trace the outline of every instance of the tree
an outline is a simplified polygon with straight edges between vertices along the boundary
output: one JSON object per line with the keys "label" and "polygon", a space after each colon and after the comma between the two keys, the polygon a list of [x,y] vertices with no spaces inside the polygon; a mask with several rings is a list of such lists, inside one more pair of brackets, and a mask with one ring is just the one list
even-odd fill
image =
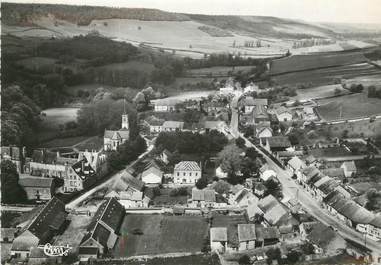
{"label": "tree", "polygon": [[235,145],[227,145],[218,155],[218,159],[221,165],[221,169],[225,172],[226,172],[230,175],[234,176],[236,172],[240,170],[241,169],[242,161],[241,156],[242,150],[238,147]]}
{"label": "tree", "polygon": [[206,179],[207,178],[201,177],[202,178],[198,179],[195,185],[199,190],[200,188],[200,190],[205,188],[206,187],[208,183]]}
{"label": "tree", "polygon": [[270,194],[277,198],[282,198],[283,196],[280,183],[279,182],[274,180],[275,179],[270,179],[266,181],[265,180],[264,184],[267,189],[266,194],[266,195]]}
{"label": "tree", "polygon": [[238,261],[239,265],[247,265],[251,264],[251,261],[249,256],[245,254],[246,255],[241,256]]}
{"label": "tree", "polygon": [[290,251],[287,255],[287,261],[290,263],[294,263],[298,262],[301,256],[301,253],[295,250]]}
{"label": "tree", "polygon": [[16,165],[12,162],[8,160],[3,160],[1,163],[1,183],[2,203],[22,203],[27,200],[25,192],[18,182],[19,180],[19,176],[17,172]]}
{"label": "tree", "polygon": [[230,190],[230,184],[225,181],[221,180],[216,183],[215,183],[214,187],[213,187],[216,192],[220,194],[227,194]]}
{"label": "tree", "polygon": [[277,260],[279,262],[281,259],[281,252],[279,248],[272,248],[266,251],[266,256],[268,257],[269,265],[273,260]]}
{"label": "tree", "polygon": [[315,249],[313,244],[307,241],[308,242],[305,242],[302,246],[301,244],[301,248],[304,254],[309,255],[313,254],[315,253]]}
{"label": "tree", "polygon": [[245,140],[242,138],[240,137],[235,140],[235,144],[240,148],[243,149],[245,146]]}

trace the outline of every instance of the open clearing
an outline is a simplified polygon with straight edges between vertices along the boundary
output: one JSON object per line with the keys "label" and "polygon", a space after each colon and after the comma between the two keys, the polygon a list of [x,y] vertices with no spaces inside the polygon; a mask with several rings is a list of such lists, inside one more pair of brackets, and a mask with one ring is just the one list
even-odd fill
{"label": "open clearing", "polygon": [[52,128],[57,129],[59,125],[64,124],[71,121],[75,121],[77,117],[77,113],[79,109],[80,108],[49,108],[51,109],[46,109],[41,112],[45,114],[45,116],[42,116],[42,126],[46,128]]}
{"label": "open clearing", "polygon": [[366,90],[362,93],[352,94],[334,98],[324,99],[318,100],[319,107],[316,108],[319,114],[324,120],[329,121],[341,119],[346,119],[362,117],[368,117],[377,114],[381,114],[381,99],[373,98],[368,98]]}
{"label": "open clearing", "polygon": [[[193,253],[199,252],[202,247],[205,235],[207,235],[208,226],[206,221],[203,217],[195,216],[175,216],[153,215],[126,215],[122,224],[119,238],[114,251],[115,257],[126,257],[140,255],[146,255],[164,253],[176,253],[180,252]],[[132,231],[139,228],[143,234],[141,235],[134,235]]]}

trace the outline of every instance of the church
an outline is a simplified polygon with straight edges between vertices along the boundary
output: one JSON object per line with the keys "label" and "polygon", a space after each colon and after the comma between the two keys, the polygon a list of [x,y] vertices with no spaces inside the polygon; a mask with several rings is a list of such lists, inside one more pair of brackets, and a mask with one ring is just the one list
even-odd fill
{"label": "church", "polygon": [[117,150],[119,145],[123,144],[125,142],[129,139],[129,127],[128,116],[125,111],[122,116],[122,125],[120,130],[105,130],[104,137],[104,150],[107,151],[115,151]]}

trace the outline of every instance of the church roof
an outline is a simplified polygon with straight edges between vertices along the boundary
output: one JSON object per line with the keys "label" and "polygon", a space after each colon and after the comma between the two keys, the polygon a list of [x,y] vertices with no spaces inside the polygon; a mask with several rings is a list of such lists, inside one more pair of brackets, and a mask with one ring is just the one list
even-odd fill
{"label": "church roof", "polygon": [[129,130],[123,129],[119,130],[105,130],[104,137],[104,138],[108,138],[114,140],[125,139],[129,139]]}

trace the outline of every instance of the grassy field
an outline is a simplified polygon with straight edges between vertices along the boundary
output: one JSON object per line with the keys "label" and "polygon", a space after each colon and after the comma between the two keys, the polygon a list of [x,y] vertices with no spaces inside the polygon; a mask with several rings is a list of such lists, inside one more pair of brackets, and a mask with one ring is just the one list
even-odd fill
{"label": "grassy field", "polygon": [[[229,76],[229,72],[233,72],[233,68],[232,67],[224,66],[220,66],[216,67],[203,68],[187,70],[186,75],[194,76],[201,75],[209,75],[213,76],[214,75],[218,75]],[[250,66],[236,66],[234,69],[234,73],[239,71],[246,72],[256,67]]]}
{"label": "grassy field", "polygon": [[16,219],[22,215],[22,213],[18,212],[5,211],[1,211],[1,227],[5,228],[9,228],[15,225],[16,223]]}
{"label": "grassy field", "polygon": [[381,99],[367,97],[367,92],[355,94],[347,95],[339,97],[326,99],[318,100],[319,107],[316,108],[320,116],[327,121],[339,119],[347,119],[359,117],[369,116],[381,113]]}
{"label": "grassy field", "polygon": [[293,56],[272,61],[270,69],[270,74],[274,75],[284,73],[298,71],[303,71],[311,69],[323,68],[328,67],[348,65],[362,63],[366,62],[366,59],[360,51],[355,53],[330,53],[326,54],[304,55],[297,55]]}
{"label": "grassy field", "polygon": [[311,154],[316,157],[337,157],[350,155],[353,154],[343,147],[328,147],[330,148],[325,148],[313,149],[309,150],[309,154]]}
{"label": "grassy field", "polygon": [[102,137],[94,136],[85,141],[80,142],[79,144],[75,145],[75,149],[76,148],[81,151],[85,151],[86,149],[90,151],[91,150],[100,150],[103,146],[103,139]]}
{"label": "grassy field", "polygon": [[[122,225],[119,239],[114,250],[115,257],[126,257],[140,255],[144,255],[164,253],[190,252],[192,253],[200,251],[202,247],[204,238],[207,234],[208,226],[206,221],[203,217],[193,216],[175,216],[153,215],[126,215]],[[143,235],[134,235],[131,231],[135,229],[141,229]]]}
{"label": "grassy field", "polygon": [[334,67],[290,73],[273,76],[271,78],[272,80],[281,85],[295,86],[299,84],[303,84],[309,87],[321,86],[326,85],[334,84],[335,80],[339,79],[368,78],[377,79],[381,78],[381,70],[371,65],[365,63],[363,64],[359,64],[349,65]]}
{"label": "grassy field", "polygon": [[17,64],[26,68],[30,70],[37,71],[44,69],[51,69],[55,66],[56,60],[52,58],[40,57],[28,57],[30,58],[23,59],[16,62]]}
{"label": "grassy field", "polygon": [[302,101],[303,100],[316,99],[328,97],[333,97],[335,94],[335,89],[340,89],[341,91],[341,95],[344,95],[349,93],[349,91],[342,88],[341,84],[333,84],[335,85],[330,85],[314,87],[312,88],[298,89],[297,92],[297,96],[291,98],[293,99]]}
{"label": "grassy field", "polygon": [[41,115],[41,122],[39,126],[38,134],[38,138],[40,142],[49,141],[57,135],[59,131],[59,126],[71,121],[75,121],[77,117],[77,112],[80,108],[52,108],[50,109],[46,109],[42,111],[43,115]]}
{"label": "grassy field", "polygon": [[170,196],[170,191],[173,189],[161,189],[160,191],[160,195],[155,197],[152,202],[154,206],[172,205],[177,204],[182,205],[186,205],[187,203],[188,196]]}

